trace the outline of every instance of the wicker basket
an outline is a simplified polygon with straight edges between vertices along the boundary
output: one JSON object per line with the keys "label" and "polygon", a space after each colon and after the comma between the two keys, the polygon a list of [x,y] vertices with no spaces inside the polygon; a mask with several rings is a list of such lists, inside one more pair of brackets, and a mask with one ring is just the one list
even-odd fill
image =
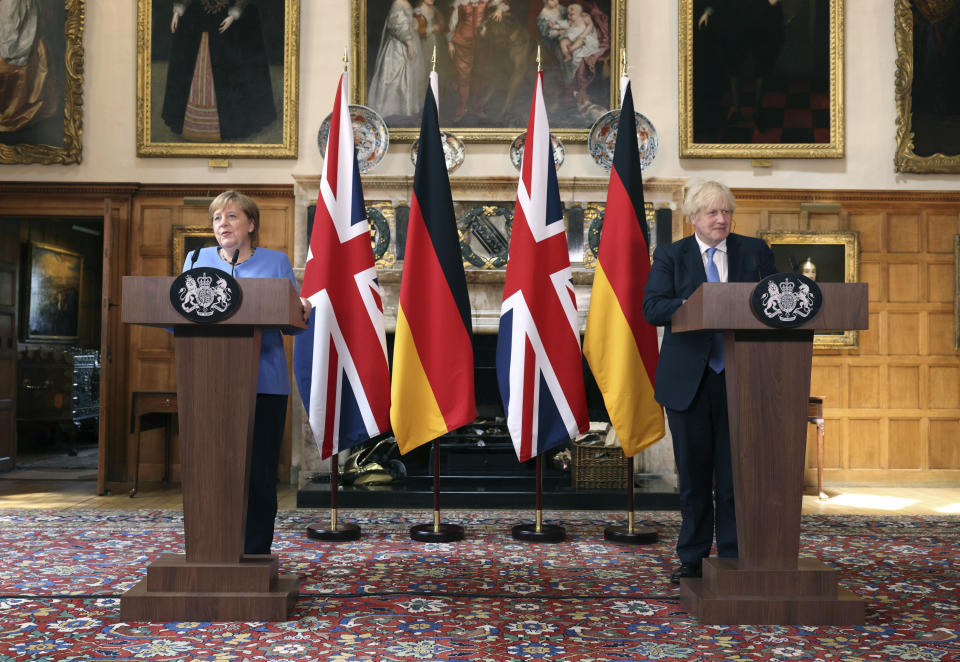
{"label": "wicker basket", "polygon": [[572,453],[572,480],[574,489],[590,489],[601,488],[622,489],[627,487],[630,474],[630,464],[619,446],[610,446],[588,445],[574,441],[571,443]]}

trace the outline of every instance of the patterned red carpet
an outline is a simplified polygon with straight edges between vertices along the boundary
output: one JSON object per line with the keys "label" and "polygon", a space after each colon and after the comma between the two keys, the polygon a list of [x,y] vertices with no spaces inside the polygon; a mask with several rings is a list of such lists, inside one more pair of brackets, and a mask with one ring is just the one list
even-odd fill
{"label": "patterned red carpet", "polygon": [[843,585],[867,600],[867,625],[858,627],[700,626],[684,612],[667,577],[673,566],[678,517],[675,513],[643,513],[644,520],[662,533],[659,544],[633,548],[605,542],[603,526],[622,523],[605,513],[548,513],[547,522],[566,526],[568,541],[557,545],[518,543],[510,537],[510,526],[528,519],[532,513],[448,511],[445,520],[465,526],[468,539],[448,545],[411,542],[408,527],[432,521],[428,512],[345,513],[364,528],[361,541],[342,544],[320,543],[303,535],[304,526],[327,512],[287,511],[281,515],[274,552],[280,555],[281,571],[302,575],[301,596],[290,622],[275,623],[120,623],[118,596],[142,578],[145,566],[161,552],[182,552],[181,513],[174,511],[72,511],[63,515],[36,510],[0,511],[0,662],[11,660],[341,660],[830,660],[916,660],[945,662],[960,660],[960,530],[955,517],[804,516],[802,550],[840,569]]}

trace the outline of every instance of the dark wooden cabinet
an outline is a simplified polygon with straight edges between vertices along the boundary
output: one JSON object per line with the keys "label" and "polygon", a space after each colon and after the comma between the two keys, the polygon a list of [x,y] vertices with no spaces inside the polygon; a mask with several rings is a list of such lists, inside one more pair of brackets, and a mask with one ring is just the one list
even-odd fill
{"label": "dark wooden cabinet", "polygon": [[[61,431],[77,429],[84,424],[95,423],[99,415],[99,384],[100,364],[98,351],[66,349],[62,350],[29,350],[20,352],[18,356],[18,397],[16,413],[17,423],[23,427],[37,428],[45,424],[59,427]],[[21,439],[27,445],[29,439]]]}

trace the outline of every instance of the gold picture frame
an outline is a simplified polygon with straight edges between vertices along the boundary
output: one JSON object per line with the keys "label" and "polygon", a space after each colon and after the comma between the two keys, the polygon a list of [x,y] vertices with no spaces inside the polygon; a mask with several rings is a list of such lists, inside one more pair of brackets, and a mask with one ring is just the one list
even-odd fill
{"label": "gold picture frame", "polygon": [[[931,43],[923,50],[933,62],[925,66],[915,61],[915,52],[924,45],[916,43],[918,36],[918,24],[926,20],[921,10],[910,0],[895,0],[895,40],[897,53],[895,83],[895,92],[897,112],[897,147],[894,160],[895,171],[921,173],[960,173],[960,140],[946,111],[937,109],[938,104],[932,97],[944,94],[953,95],[955,106],[958,101],[956,90],[960,85],[960,79],[955,60],[950,58],[949,53],[943,54],[939,45]],[[953,16],[937,16],[936,20],[945,23],[960,21],[960,9],[955,6],[948,10]],[[920,31],[920,35],[932,34],[935,29],[931,27]],[[953,144],[944,141],[944,136],[954,135]],[[942,67],[935,73],[930,73],[938,64]],[[932,3],[931,8],[944,9]]]}
{"label": "gold picture frame", "polygon": [[218,245],[212,228],[208,225],[197,226],[175,225],[172,228],[172,251],[171,274],[180,274],[189,251],[199,248]]}
{"label": "gold picture frame", "polygon": [[[842,158],[845,153],[844,102],[844,0],[815,0],[791,5],[792,9],[809,15],[787,19],[783,2],[769,5],[770,14],[747,22],[742,14],[726,16],[722,6],[714,12],[713,2],[698,16],[694,16],[694,0],[679,0],[679,125],[681,158]],[[806,49],[804,58],[790,57],[791,63],[805,62],[805,70],[779,71],[777,55],[787,43]],[[764,77],[756,75],[758,63],[769,62],[770,70]],[[796,96],[803,100],[795,107],[788,106]],[[734,77],[730,72],[734,66],[743,75]],[[766,47],[766,53],[746,51]],[[771,22],[767,27],[761,20]]]}
{"label": "gold picture frame", "polygon": [[[815,280],[822,282],[833,282],[856,283],[859,277],[859,232],[852,231],[810,232],[761,230],[758,236],[770,246],[774,254],[778,272],[802,271],[806,274],[806,263],[809,258],[815,265]],[[814,334],[814,346],[822,348],[837,348],[850,349],[858,347],[858,330],[847,330],[840,332],[818,332]]]}
{"label": "gold picture frame", "polygon": [[24,305],[25,312],[22,323],[22,340],[26,342],[74,343],[80,340],[80,316],[83,309],[83,254],[58,246],[30,241],[26,246]]}
{"label": "gold picture frame", "polygon": [[[30,105],[34,117],[15,130],[0,131],[0,164],[73,164],[82,162],[82,95],[84,60],[83,37],[85,8],[83,0],[67,0],[59,3],[42,3],[44,10],[38,23],[38,31],[28,60],[21,66],[13,66],[2,72],[4,87],[16,91],[36,86],[41,75],[47,80],[40,85],[40,104],[33,98],[23,100],[23,106]],[[4,109],[9,111],[11,100],[4,100]],[[19,106],[12,113],[21,115]]]}
{"label": "gold picture frame", "polygon": [[[510,11],[493,21],[494,8],[486,7],[483,38],[494,45],[474,49],[476,56],[469,74],[472,85],[488,92],[471,90],[466,114],[457,118],[460,102],[456,91],[456,69],[446,36],[452,0],[435,0],[439,18],[433,27],[424,27],[423,47],[417,60],[423,63],[423,94],[411,91],[403,104],[409,112],[398,114],[372,103],[371,81],[375,77],[384,23],[393,0],[351,0],[352,103],[367,105],[382,115],[389,128],[391,142],[413,142],[418,136],[431,55],[430,36],[436,36],[438,64],[440,121],[444,130],[467,142],[511,142],[526,129],[535,76],[537,44],[541,46],[544,76],[544,94],[551,122],[551,132],[563,142],[586,143],[590,127],[604,112],[619,106],[622,62],[619,54],[625,46],[625,0],[581,0],[578,4],[585,9],[598,36],[597,46],[589,45],[582,55],[599,47],[600,51],[562,65],[559,41],[544,22],[534,35],[530,29],[543,5],[539,0],[510,0]],[[559,0],[563,12],[572,0]]]}
{"label": "gold picture frame", "polygon": [[[137,155],[141,157],[191,157],[294,158],[298,157],[299,59],[299,0],[267,0],[246,5],[241,15],[222,33],[231,37],[217,37],[219,30],[216,25],[206,31],[200,2],[190,3],[173,33],[173,0],[137,0]],[[215,100],[201,98],[197,104],[187,104],[191,90],[202,98],[203,92],[189,84],[196,56],[184,57],[169,54],[198,52],[208,56]],[[247,67],[229,66],[222,78],[229,83],[223,89],[217,86],[218,70],[216,52],[242,45]],[[216,114],[216,122],[210,121],[209,114]],[[181,38],[189,47],[178,42]]]}

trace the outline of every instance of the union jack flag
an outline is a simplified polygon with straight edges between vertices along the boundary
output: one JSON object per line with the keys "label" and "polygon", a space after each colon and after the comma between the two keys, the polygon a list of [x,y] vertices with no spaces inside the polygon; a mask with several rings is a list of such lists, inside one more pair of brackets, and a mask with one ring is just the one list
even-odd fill
{"label": "union jack flag", "polygon": [[342,74],[338,87],[324,158],[324,167],[300,296],[310,299],[313,306],[307,330],[295,339],[294,370],[303,401],[307,406],[310,426],[323,459],[389,430],[390,386],[381,295],[375,268],[347,99],[346,85]]}
{"label": "union jack flag", "polygon": [[497,345],[497,375],[508,426],[519,460],[525,461],[586,431],[589,424],[584,385],[577,310],[558,186],[550,141],[548,121],[543,100],[541,71],[538,75],[528,126],[514,215]]}

